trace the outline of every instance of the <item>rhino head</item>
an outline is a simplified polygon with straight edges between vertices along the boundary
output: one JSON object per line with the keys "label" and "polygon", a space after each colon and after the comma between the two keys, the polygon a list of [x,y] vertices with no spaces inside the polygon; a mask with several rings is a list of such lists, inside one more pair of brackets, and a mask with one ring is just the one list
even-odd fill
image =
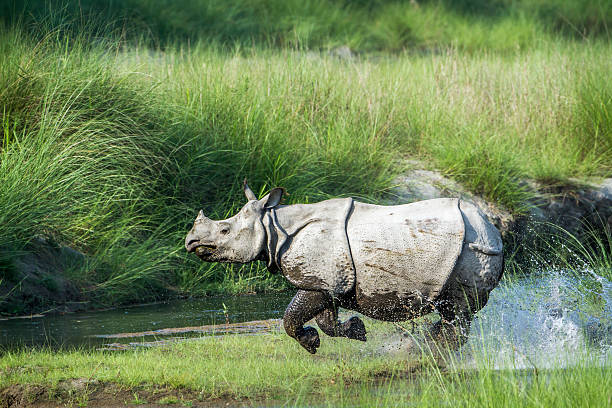
{"label": "rhino head", "polygon": [[247,263],[260,258],[266,247],[266,232],[262,223],[262,219],[266,211],[277,206],[280,202],[285,190],[281,188],[274,188],[262,199],[258,200],[245,181],[243,189],[249,202],[233,217],[223,220],[215,221],[206,217],[201,209],[185,240],[185,247],[188,252],[194,252],[201,260],[209,262],[220,262]]}

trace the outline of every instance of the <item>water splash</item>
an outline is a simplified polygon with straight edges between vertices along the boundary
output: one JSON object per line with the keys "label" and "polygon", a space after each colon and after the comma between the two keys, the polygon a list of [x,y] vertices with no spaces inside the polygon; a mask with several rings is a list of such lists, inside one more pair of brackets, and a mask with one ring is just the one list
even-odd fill
{"label": "water splash", "polygon": [[517,279],[508,279],[492,292],[487,306],[479,312],[473,323],[467,347],[469,357],[463,358],[463,364],[470,366],[486,363],[489,367],[515,369],[564,367],[594,359],[593,363],[606,364],[612,357],[612,282],[589,269],[579,271],[548,271]]}

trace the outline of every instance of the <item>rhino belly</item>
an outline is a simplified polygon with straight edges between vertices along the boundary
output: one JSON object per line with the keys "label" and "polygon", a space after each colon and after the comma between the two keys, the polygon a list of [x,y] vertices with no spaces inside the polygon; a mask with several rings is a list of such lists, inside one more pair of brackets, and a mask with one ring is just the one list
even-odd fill
{"label": "rhino belly", "polygon": [[378,206],[355,202],[353,212],[347,224],[347,233],[356,274],[356,299],[361,313],[382,320],[402,320],[415,317],[431,311],[432,302],[436,299],[448,280],[462,249],[465,231],[464,224],[457,199],[436,199],[398,206]]}

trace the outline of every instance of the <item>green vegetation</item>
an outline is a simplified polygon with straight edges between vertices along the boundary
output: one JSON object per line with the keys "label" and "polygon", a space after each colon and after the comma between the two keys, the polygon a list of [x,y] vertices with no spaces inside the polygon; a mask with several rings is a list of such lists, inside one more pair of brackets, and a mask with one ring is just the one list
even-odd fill
{"label": "green vegetation", "polygon": [[[243,204],[240,183],[245,176],[258,194],[277,184],[289,190],[288,204],[348,194],[375,201],[389,191],[394,176],[405,168],[402,158],[417,158],[444,171],[474,191],[517,212],[522,210],[527,195],[519,180],[526,177],[549,183],[609,175],[612,170],[612,90],[609,33],[610,4],[606,2],[520,1],[471,2],[447,1],[418,2],[418,6],[396,2],[266,2],[257,8],[250,2],[233,2],[231,7],[209,2],[131,2],[67,1],[61,9],[39,1],[0,6],[0,311],[5,297],[17,295],[29,278],[16,268],[42,237],[53,246],[65,245],[85,253],[85,260],[59,269],[91,299],[104,304],[152,300],[172,294],[201,294],[218,291],[238,292],[284,288],[282,279],[267,274],[261,266],[223,267],[202,264],[183,253],[182,241],[199,207],[212,218],[228,216]],[[342,60],[326,51],[347,44],[361,56]],[[36,307],[38,302],[8,312],[19,313]]]}
{"label": "green vegetation", "polygon": [[[556,36],[581,39],[609,39],[612,26],[612,4],[605,0],[416,0],[408,2],[393,0],[362,0],[358,1],[338,0],[240,0],[229,3],[210,0],[127,0],[123,1],[69,0],[30,0],[22,3],[13,0],[0,7],[0,13],[9,21],[44,21],[80,33],[84,28],[93,35],[105,35],[110,29],[125,38],[145,39],[149,44],[165,46],[176,41],[215,43],[232,48],[236,45],[309,49],[324,49],[341,45],[347,45],[360,51],[399,51],[409,49],[427,50],[452,46],[471,51],[490,50],[511,50],[535,46]],[[101,22],[104,29],[92,28],[92,20]]]}
{"label": "green vegetation", "polygon": [[[94,397],[100,402],[100,390],[110,383],[125,391],[127,401],[181,403],[220,399],[224,402],[237,399],[259,405],[272,401],[291,406],[318,403],[331,406],[403,406],[410,404],[421,406],[438,406],[442,404],[457,406],[607,406],[612,385],[608,360],[603,366],[593,365],[587,354],[577,365],[563,368],[512,370],[511,363],[506,369],[498,370],[486,358],[445,352],[442,360],[429,351],[414,354],[382,351],[382,345],[402,336],[393,325],[367,320],[370,342],[363,343],[324,336],[321,348],[316,356],[309,355],[292,339],[281,333],[252,336],[231,335],[212,337],[151,349],[121,352],[77,351],[70,352],[32,351],[6,352],[0,359],[0,389],[7,389],[18,383],[27,399],[28,385],[37,386],[47,392],[31,392],[30,398],[60,400],[66,402],[85,401]],[[117,395],[106,397],[117,403]],[[72,389],[75,382],[80,388]]]}

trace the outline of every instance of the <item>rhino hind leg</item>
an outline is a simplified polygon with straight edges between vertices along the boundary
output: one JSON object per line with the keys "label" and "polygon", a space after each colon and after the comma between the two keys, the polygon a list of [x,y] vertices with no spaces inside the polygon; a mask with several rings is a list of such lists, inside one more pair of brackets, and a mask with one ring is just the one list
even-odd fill
{"label": "rhino hind leg", "polygon": [[363,321],[356,316],[354,316],[343,322],[338,321],[337,307],[333,306],[332,307],[324,310],[316,316],[316,321],[320,329],[329,336],[334,337],[347,337],[347,338],[366,342],[366,330]]}
{"label": "rhino hind leg", "polygon": [[463,344],[467,339],[471,322],[475,314],[486,305],[490,293],[500,280],[503,272],[504,264],[501,237],[498,231],[474,205],[461,200],[460,204],[465,227],[465,241],[460,255],[445,287],[436,302],[436,308],[441,316],[441,320],[435,324],[431,331],[431,336],[434,340],[447,342],[457,346]]}
{"label": "rhino hind leg", "polygon": [[436,308],[441,317],[439,321],[435,323],[429,333],[430,337],[438,343],[447,345],[453,348],[459,347],[467,341],[472,320],[475,314],[487,303],[488,297],[488,291],[477,290],[473,287],[465,287],[460,291],[456,291],[451,295],[438,301]]}
{"label": "rhino hind leg", "polygon": [[[490,292],[497,283],[503,269],[503,255],[490,256],[470,250],[466,252],[465,247],[448,284],[434,304],[441,317],[440,321],[435,324],[430,333],[434,340],[448,343],[454,346],[460,346],[467,340],[471,323],[475,314],[485,306],[488,300]],[[474,265],[478,259],[480,264]]]}

